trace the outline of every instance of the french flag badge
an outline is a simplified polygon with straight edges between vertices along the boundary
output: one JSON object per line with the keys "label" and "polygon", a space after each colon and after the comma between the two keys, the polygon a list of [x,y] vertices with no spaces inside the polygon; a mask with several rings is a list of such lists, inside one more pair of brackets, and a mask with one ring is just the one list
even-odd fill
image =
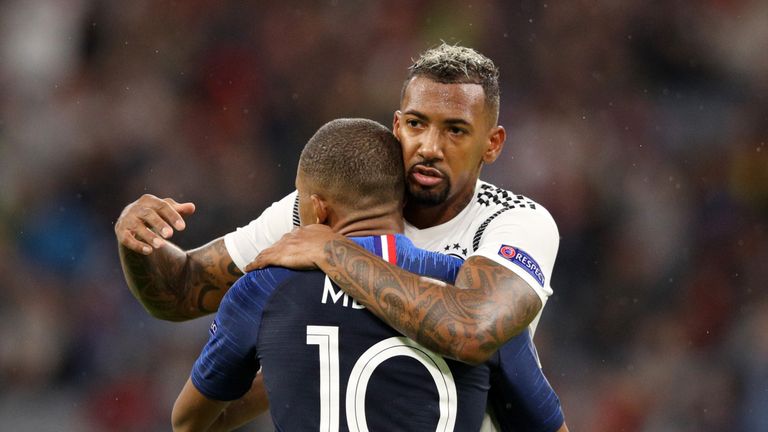
{"label": "french flag badge", "polygon": [[397,264],[396,240],[394,235],[382,235],[374,239],[374,251],[377,255],[382,257],[384,260],[393,264]]}

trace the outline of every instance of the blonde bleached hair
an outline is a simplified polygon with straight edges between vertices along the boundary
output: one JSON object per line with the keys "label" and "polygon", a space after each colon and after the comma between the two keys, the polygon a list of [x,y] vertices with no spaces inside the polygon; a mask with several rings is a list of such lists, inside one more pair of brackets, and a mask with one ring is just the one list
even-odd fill
{"label": "blonde bleached hair", "polygon": [[409,68],[409,72],[401,92],[401,102],[404,96],[406,88],[413,78],[421,76],[442,84],[478,84],[483,88],[486,100],[486,105],[495,118],[498,118],[500,98],[499,79],[499,70],[494,62],[474,49],[457,45],[450,45],[444,42],[442,44],[423,53],[413,63]]}

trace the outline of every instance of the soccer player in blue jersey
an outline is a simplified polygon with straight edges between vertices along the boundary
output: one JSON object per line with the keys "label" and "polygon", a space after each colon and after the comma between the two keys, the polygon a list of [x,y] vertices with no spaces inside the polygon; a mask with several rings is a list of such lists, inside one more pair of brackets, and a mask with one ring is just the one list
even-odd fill
{"label": "soccer player in blue jersey", "polygon": [[[310,225],[286,235],[277,250],[268,248],[298,225],[296,191],[274,204],[251,223],[192,251],[183,251],[168,241],[174,230],[185,229],[184,216],[194,212],[194,205],[145,195],[125,208],[115,225],[124,272],[131,291],[154,316],[169,320],[188,320],[215,311],[228,288],[257,256],[256,267],[270,260],[281,265],[320,267],[347,293],[387,323],[435,352],[470,363],[490,362],[499,366],[493,374],[489,402],[499,421],[495,427],[505,431],[540,432],[567,431],[558,399],[545,380],[517,372],[539,362],[531,341],[542,310],[552,292],[551,278],[559,241],[556,224],[545,208],[532,200],[479,180],[482,165],[493,163],[503,148],[506,132],[498,123],[499,109],[498,70],[490,59],[466,47],[444,45],[424,52],[411,67],[402,90],[400,109],[394,113],[393,131],[402,144],[407,175],[406,234],[420,248],[452,254],[465,259],[461,272],[467,276],[453,284],[435,284],[383,261],[371,261],[370,273],[350,272],[350,262],[372,254],[321,225]],[[375,282],[385,278],[394,282],[386,291],[377,288]]]}
{"label": "soccer player in blue jersey", "polygon": [[[225,296],[210,330],[211,335],[175,405],[172,415],[174,430],[208,430],[243,418],[223,414],[229,402],[244,397],[261,366],[270,402],[270,411],[277,430],[319,430],[475,431],[481,428],[490,378],[487,365],[475,366],[442,358],[392,329],[340,290],[321,271],[297,271],[272,267],[252,272],[239,279]],[[453,283],[463,260],[447,255],[418,249],[401,233],[403,229],[404,177],[400,144],[391,132],[373,120],[342,119],[327,123],[309,140],[301,155],[296,181],[301,223],[323,223],[385,261],[420,275]],[[362,270],[372,264],[368,256],[352,264]],[[383,279],[377,282],[384,291],[391,282]]]}

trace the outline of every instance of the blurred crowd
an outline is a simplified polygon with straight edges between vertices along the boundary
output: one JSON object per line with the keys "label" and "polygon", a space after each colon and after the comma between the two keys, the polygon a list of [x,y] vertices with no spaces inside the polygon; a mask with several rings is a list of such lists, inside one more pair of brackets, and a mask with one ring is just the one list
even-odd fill
{"label": "blurred crowd", "polygon": [[[0,3],[0,425],[3,430],[68,431],[168,431],[171,406],[206,338],[209,318],[175,324],[152,319],[131,295],[122,277],[112,227],[122,208],[145,192],[196,203],[197,211],[173,240],[183,247],[196,247],[252,220],[266,205],[292,191],[298,152],[320,124],[337,117],[368,117],[389,125],[410,60],[442,40],[477,48],[501,67],[501,122],[510,134],[501,159],[483,170],[483,179],[544,203],[558,223],[562,239],[552,283],[554,290],[535,337],[545,372],[561,398],[571,431],[768,431],[768,92],[768,2],[761,0],[573,0],[558,2],[479,0],[357,2],[338,0],[273,2],[62,0],[6,0]],[[267,416],[243,430],[270,429]]]}

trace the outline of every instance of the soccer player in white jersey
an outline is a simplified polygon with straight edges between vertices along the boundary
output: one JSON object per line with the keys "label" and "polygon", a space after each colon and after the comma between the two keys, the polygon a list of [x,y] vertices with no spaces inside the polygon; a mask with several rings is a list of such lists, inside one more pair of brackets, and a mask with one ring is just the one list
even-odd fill
{"label": "soccer player in white jersey", "polygon": [[[436,352],[473,364],[488,360],[513,336],[533,331],[551,289],[550,281],[559,241],[556,225],[549,213],[538,203],[478,180],[482,166],[495,161],[502,149],[507,133],[498,123],[499,98],[498,71],[492,61],[471,49],[444,44],[423,54],[411,67],[401,95],[401,107],[394,115],[393,130],[403,146],[408,192],[405,210],[406,233],[418,247],[452,253],[467,259],[461,270],[469,275],[466,286],[435,284],[382,262],[355,274],[350,263],[366,252],[321,226],[308,226],[290,233],[274,248],[268,248],[294,227],[295,196],[288,196],[268,209],[251,224],[197,249],[185,252],[166,241],[174,230],[186,227],[182,217],[194,211],[194,205],[146,195],[125,208],[115,226],[125,275],[132,292],[153,315],[168,320],[186,320],[215,311],[227,288],[246,270],[272,264],[294,267],[318,267],[348,293],[393,327]],[[547,423],[539,428],[514,425],[520,430],[567,430],[561,416],[557,427]],[[497,412],[499,418],[510,418],[509,413]]]}

